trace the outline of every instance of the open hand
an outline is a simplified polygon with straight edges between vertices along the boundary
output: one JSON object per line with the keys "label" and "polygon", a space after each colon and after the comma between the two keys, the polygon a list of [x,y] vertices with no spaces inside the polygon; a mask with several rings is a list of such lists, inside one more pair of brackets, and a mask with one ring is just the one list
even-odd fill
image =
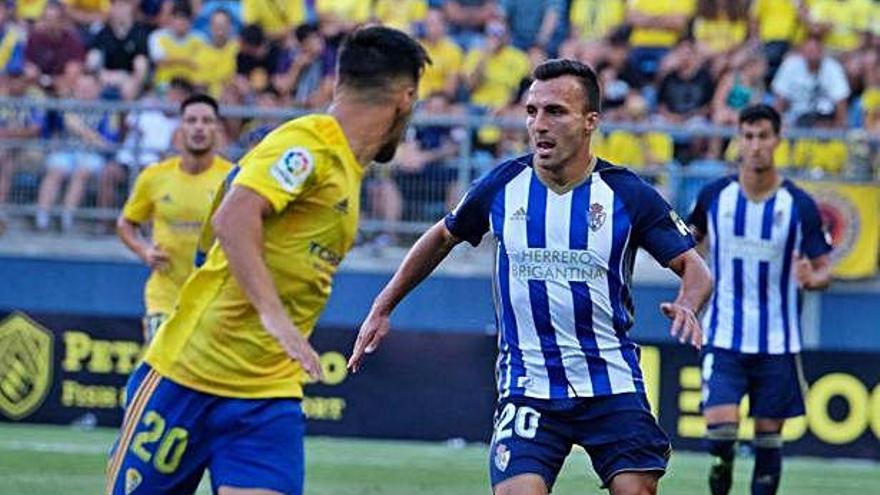
{"label": "open hand", "polygon": [[323,378],[323,371],[318,354],[299,330],[289,319],[286,314],[275,316],[261,316],[261,322],[266,330],[278,340],[290,358],[298,362],[313,380],[318,381]]}
{"label": "open hand", "polygon": [[370,354],[375,351],[383,338],[387,335],[390,330],[390,320],[389,316],[376,313],[371,311],[361,327],[350,358],[348,362],[348,368],[353,372],[357,372],[366,354]]}
{"label": "open hand", "polygon": [[666,302],[661,304],[660,308],[664,315],[673,321],[670,330],[670,334],[682,343],[688,342],[697,349],[700,349],[702,344],[702,328],[693,310],[684,306],[679,304]]}
{"label": "open hand", "polygon": [[153,244],[145,250],[143,258],[145,263],[153,270],[157,270],[162,271],[168,267],[170,259],[167,253],[163,250],[161,246],[157,244]]}

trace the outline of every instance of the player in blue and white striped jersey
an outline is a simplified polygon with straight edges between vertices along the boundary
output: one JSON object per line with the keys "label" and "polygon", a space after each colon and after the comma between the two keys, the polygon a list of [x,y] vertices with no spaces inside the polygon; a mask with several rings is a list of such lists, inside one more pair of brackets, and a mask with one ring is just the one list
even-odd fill
{"label": "player in blue and white striped jersey", "polygon": [[739,422],[738,405],[747,392],[750,398],[750,415],[755,417],[755,467],[752,483],[752,495],[776,494],[781,474],[781,432],[785,419],[804,414],[803,382],[798,353],[801,349],[800,314],[800,289],[822,289],[830,284],[829,245],[824,235],[817,206],[809,195],[779,174],[773,163],[773,153],[780,140],[780,115],[767,105],[756,105],[743,110],[739,118],[739,136],[742,160],[738,175],[722,178],[706,186],[700,193],[689,221],[697,238],[704,242],[715,280],[715,291],[702,322],[705,332],[703,363],[703,408],[707,426],[707,444],[716,461],[709,474],[712,495],[726,495],[731,488],[734,447]]}
{"label": "player in blue and white striped jersey", "polygon": [[494,284],[499,348],[497,367],[499,397],[490,459],[491,480],[495,494],[547,494],[573,444],[586,448],[599,475],[612,494],[655,493],[669,456],[669,441],[652,416],[647,403],[637,347],[627,334],[634,321],[631,282],[635,253],[639,246],[684,278],[677,301],[661,305],[664,313],[673,320],[672,334],[699,347],[702,332],[695,314],[709,295],[712,285],[707,267],[693,248],[695,243],[685,224],[653,188],[629,171],[590,155],[590,136],[599,123],[599,89],[594,72],[585,65],[567,60],[551,60],[536,68],[526,104],[528,132],[535,153],[502,163],[475,183],[455,210],[421,237],[377,300],[361,331],[349,364],[355,371],[366,353],[372,352],[389,329],[390,312],[461,240],[476,245],[489,232],[497,243]]}

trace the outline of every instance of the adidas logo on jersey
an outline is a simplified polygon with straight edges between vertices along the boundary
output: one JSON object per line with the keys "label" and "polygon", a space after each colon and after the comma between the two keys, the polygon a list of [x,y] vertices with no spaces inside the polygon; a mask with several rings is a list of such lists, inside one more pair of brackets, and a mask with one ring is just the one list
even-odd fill
{"label": "adidas logo on jersey", "polygon": [[528,215],[524,207],[521,206],[511,215],[510,220],[513,221],[528,221]]}
{"label": "adidas logo on jersey", "polygon": [[349,202],[348,198],[346,198],[339,202],[334,205],[334,209],[338,212],[344,215],[347,215],[349,211]]}

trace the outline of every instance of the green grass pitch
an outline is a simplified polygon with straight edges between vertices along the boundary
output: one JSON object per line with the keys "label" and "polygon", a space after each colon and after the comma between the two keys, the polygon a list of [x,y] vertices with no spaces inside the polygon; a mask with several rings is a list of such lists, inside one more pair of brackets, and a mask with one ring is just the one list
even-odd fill
{"label": "green grass pitch", "polygon": [[[373,441],[308,437],[306,441],[307,461],[307,479],[306,494],[311,495],[469,495],[489,493],[486,470],[487,445],[470,445],[458,448],[436,443]],[[7,495],[99,494],[102,490],[105,453],[116,433],[108,428],[84,431],[61,427],[0,424],[0,493]],[[875,492],[880,484],[880,464],[863,461],[805,459],[787,459],[780,495],[863,495]],[[676,495],[707,494],[705,481],[708,459],[698,454],[679,452],[674,455],[670,471],[661,483],[661,493]],[[554,491],[554,495],[582,495],[603,493],[582,452],[575,452],[569,458]],[[751,459],[739,459],[733,494],[748,494],[751,467]],[[203,483],[198,494],[210,494],[208,483]]]}

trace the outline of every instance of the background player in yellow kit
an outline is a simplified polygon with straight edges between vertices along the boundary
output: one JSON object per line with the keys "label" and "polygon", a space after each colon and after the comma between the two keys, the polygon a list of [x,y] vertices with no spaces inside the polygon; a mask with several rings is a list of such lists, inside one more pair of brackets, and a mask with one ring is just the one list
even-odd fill
{"label": "background player in yellow kit", "polygon": [[319,357],[306,340],[329,296],[332,276],[356,237],[362,169],[372,161],[390,161],[406,127],[416,99],[418,81],[428,58],[421,46],[401,31],[375,26],[355,30],[340,50],[334,99],[327,112],[295,119],[277,128],[241,160],[228,179],[228,191],[209,222],[217,239],[201,267],[185,282],[174,311],[155,337],[140,368],[133,375],[128,386],[128,402],[120,436],[108,465],[106,492],[118,495],[193,494],[205,468],[210,469],[213,490],[221,495],[302,494],[304,484],[302,385],[309,377],[321,378]]}
{"label": "background player in yellow kit", "polygon": [[[147,167],[138,177],[132,192],[117,220],[117,232],[120,238],[152,270],[144,291],[146,311],[144,319],[144,339],[148,342],[173,309],[180,289],[193,269],[193,256],[202,223],[210,211],[211,201],[217,189],[234,165],[215,153],[216,133],[218,122],[218,104],[212,97],[200,93],[189,97],[181,103],[182,120],[180,126],[183,144],[183,153]],[[152,236],[148,239],[141,235],[141,225],[152,221]]]}

